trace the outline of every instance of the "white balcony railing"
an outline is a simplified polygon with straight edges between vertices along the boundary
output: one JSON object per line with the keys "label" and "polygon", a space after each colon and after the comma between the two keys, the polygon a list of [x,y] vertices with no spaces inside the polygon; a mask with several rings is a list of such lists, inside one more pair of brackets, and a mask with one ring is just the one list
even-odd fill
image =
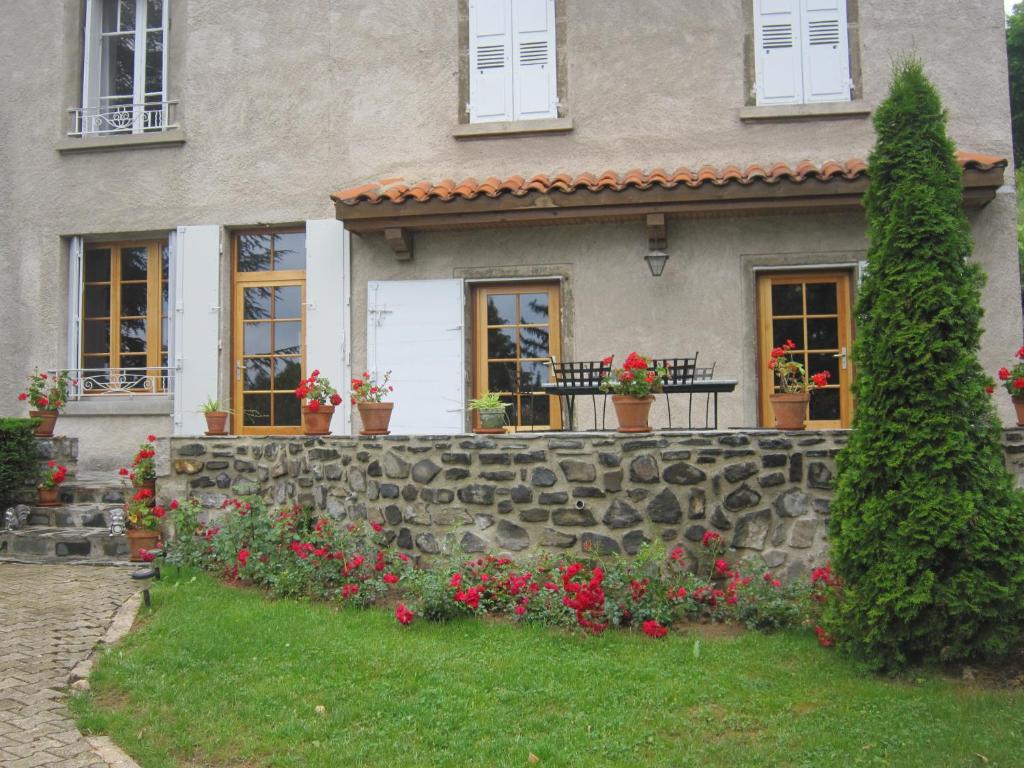
{"label": "white balcony railing", "polygon": [[[81,369],[67,369],[72,382],[69,386],[68,401],[75,401],[94,396],[113,395],[125,395],[138,396],[171,395],[173,379],[172,375],[173,369],[166,367],[145,367],[147,368]],[[58,374],[60,370],[51,370],[47,373],[52,377]]]}
{"label": "white balcony railing", "polygon": [[134,103],[110,103],[97,106],[73,108],[69,110],[72,120],[69,136],[78,137],[87,136],[157,132],[175,128],[173,111],[177,101]]}

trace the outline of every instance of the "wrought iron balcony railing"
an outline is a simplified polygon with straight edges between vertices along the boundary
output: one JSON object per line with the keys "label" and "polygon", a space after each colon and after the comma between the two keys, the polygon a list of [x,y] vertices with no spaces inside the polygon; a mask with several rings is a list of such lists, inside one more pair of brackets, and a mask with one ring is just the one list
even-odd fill
{"label": "wrought iron balcony railing", "polygon": [[163,131],[178,127],[174,122],[174,109],[177,101],[132,103],[109,103],[91,107],[80,107],[68,109],[72,119],[71,129],[68,135],[75,137],[155,132]]}
{"label": "wrought iron balcony railing", "polygon": [[[75,401],[94,396],[111,395],[149,396],[158,395],[170,395],[172,391],[173,369],[168,367],[146,367],[148,368],[68,369],[72,382],[69,388],[69,401]],[[48,374],[55,377],[60,370],[49,370]]]}

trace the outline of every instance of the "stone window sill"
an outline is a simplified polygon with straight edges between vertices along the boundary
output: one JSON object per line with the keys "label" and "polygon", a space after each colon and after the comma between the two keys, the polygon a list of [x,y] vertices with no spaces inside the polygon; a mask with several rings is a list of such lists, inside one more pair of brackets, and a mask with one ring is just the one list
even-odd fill
{"label": "stone window sill", "polygon": [[769,106],[748,106],[740,108],[739,117],[742,122],[783,121],[859,118],[870,117],[871,108],[863,101],[848,102],[785,105]]}
{"label": "stone window sill", "polygon": [[59,153],[65,154],[112,151],[126,149],[144,149],[179,146],[184,144],[186,140],[184,131],[180,129],[171,129],[166,131],[140,134],[86,137],[78,138],[68,137],[58,142],[56,148]]}
{"label": "stone window sill", "polygon": [[173,412],[173,395],[145,395],[141,396],[123,395],[98,395],[67,403],[62,412],[69,416],[167,416]]}
{"label": "stone window sill", "polygon": [[550,134],[561,134],[570,132],[574,129],[572,119],[568,117],[520,121],[459,124],[453,131],[453,137],[457,140],[466,140],[486,138],[501,138]]}

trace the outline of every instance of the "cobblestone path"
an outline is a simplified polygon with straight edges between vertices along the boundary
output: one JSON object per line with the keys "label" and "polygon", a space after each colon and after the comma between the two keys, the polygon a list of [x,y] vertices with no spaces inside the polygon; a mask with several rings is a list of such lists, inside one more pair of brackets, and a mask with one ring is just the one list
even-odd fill
{"label": "cobblestone path", "polygon": [[76,664],[85,659],[106,632],[118,607],[138,588],[123,568],[0,563],[0,766],[7,768],[33,768],[40,766],[67,768],[107,768],[108,764],[95,753],[76,728],[64,704],[69,674]]}

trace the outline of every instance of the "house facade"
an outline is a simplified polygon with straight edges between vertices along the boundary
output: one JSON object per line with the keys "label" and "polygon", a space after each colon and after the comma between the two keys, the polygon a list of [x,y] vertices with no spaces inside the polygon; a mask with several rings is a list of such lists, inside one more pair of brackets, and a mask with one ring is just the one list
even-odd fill
{"label": "house facade", "polygon": [[[994,371],[1021,342],[1021,319],[1002,3],[998,1],[766,0],[639,2],[628,7],[610,0],[395,0],[237,4],[215,0],[61,0],[46,7],[1,0],[1,209],[0,398],[11,414],[31,370],[69,368],[79,382],[59,426],[97,466],[120,463],[141,435],[200,434],[203,401],[215,398],[232,409],[231,430],[238,434],[296,434],[300,425],[294,386],[315,367],[340,387],[364,371],[393,371],[396,434],[456,434],[472,426],[466,401],[489,390],[503,394],[515,430],[567,427],[558,402],[539,389],[551,378],[548,360],[591,361],[636,350],[659,358],[688,357],[738,386],[718,403],[721,428],[772,424],[763,362],[774,343],[791,337],[811,371],[830,370],[831,386],[813,396],[811,427],[843,427],[852,419],[854,304],[867,249],[861,197],[874,133],[869,116],[886,93],[893,59],[912,50],[944,97],[960,158],[977,260],[987,272],[982,364]],[[673,425],[704,426],[707,402],[671,400]],[[602,402],[577,404],[575,428],[602,426]],[[336,434],[359,428],[346,401],[334,421]],[[669,413],[661,398],[653,415],[655,426],[668,426]],[[1011,424],[1011,405],[997,397],[1001,415]]]}

